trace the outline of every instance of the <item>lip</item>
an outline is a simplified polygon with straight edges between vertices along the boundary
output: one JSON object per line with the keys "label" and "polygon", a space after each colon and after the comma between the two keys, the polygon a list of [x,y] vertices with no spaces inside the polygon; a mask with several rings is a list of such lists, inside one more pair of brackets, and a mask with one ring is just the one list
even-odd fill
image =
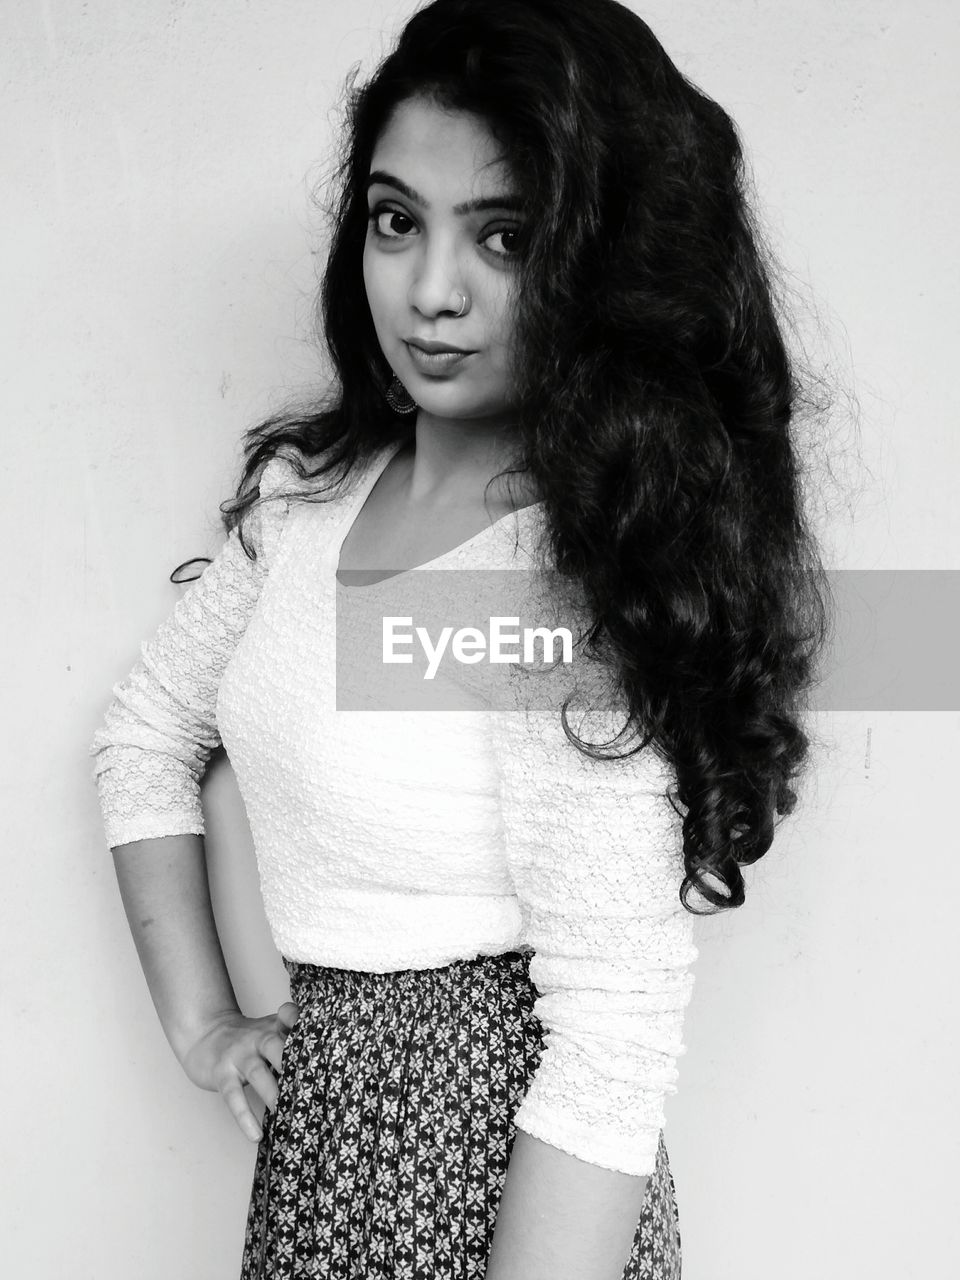
{"label": "lip", "polygon": [[427,374],[441,374],[456,369],[475,352],[454,348],[438,343],[423,343],[407,340],[405,342],[411,361],[420,372]]}
{"label": "lip", "polygon": [[453,353],[464,355],[467,354],[473,354],[469,350],[442,343],[436,341],[413,339],[406,340],[408,346],[412,346],[428,354]]}

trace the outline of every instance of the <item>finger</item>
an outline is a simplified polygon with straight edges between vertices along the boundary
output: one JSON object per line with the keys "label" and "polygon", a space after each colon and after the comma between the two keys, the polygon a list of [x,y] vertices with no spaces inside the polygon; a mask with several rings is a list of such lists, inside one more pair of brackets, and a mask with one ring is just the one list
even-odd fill
{"label": "finger", "polygon": [[227,1106],[242,1132],[250,1140],[258,1143],[262,1135],[260,1127],[249,1105],[243,1090],[243,1083],[239,1076],[235,1076],[222,1085],[220,1091]]}
{"label": "finger", "polygon": [[246,1081],[260,1096],[271,1111],[275,1111],[279,1092],[277,1082],[272,1072],[262,1058],[258,1058],[250,1064],[246,1077]]}
{"label": "finger", "polygon": [[262,1038],[258,1046],[261,1054],[278,1073],[282,1068],[282,1059],[285,1041],[283,1036],[275,1031]]}

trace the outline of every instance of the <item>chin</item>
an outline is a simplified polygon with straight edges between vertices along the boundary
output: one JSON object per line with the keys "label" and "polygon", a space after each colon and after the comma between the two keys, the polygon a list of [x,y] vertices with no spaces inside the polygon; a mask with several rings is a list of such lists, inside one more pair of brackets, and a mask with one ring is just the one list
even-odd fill
{"label": "chin", "polygon": [[477,398],[466,395],[453,388],[439,389],[434,386],[419,386],[411,380],[408,390],[420,408],[437,417],[462,418],[488,417],[498,412],[497,408]]}

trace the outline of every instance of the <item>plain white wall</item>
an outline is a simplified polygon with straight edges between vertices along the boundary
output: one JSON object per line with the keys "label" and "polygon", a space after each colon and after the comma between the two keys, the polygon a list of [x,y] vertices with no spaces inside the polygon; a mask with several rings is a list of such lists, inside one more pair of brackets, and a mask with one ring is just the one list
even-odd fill
{"label": "plain white wall", "polygon": [[[318,377],[308,328],[320,229],[307,194],[329,156],[332,107],[349,64],[371,64],[412,6],[397,0],[209,0],[201,5],[178,0],[7,0],[2,47],[2,507],[8,605],[3,633],[3,814],[7,849],[2,929],[4,1153],[0,1191],[5,1276],[81,1280],[229,1280],[237,1273],[254,1153],[216,1097],[196,1090],[181,1073],[159,1029],[124,921],[85,751],[110,692],[180,592],[166,580],[174,564],[220,545],[218,503],[232,491],[242,430]],[[747,906],[699,928],[701,951],[677,1095],[668,1101],[667,1140],[679,1196],[686,1280],[795,1280],[940,1274],[958,1251],[954,1190],[958,1153],[956,935],[948,893],[960,715],[825,713],[816,725],[830,743],[800,810],[750,877]],[[957,190],[957,6],[932,0],[649,2],[641,10],[681,68],[728,108],[743,130],[772,235],[788,266],[817,296],[841,363],[854,369],[861,408],[857,524],[836,500],[822,530],[834,568],[957,568],[955,335]],[[249,1012],[263,1012],[285,996],[284,974],[259,910],[249,836],[230,767],[220,763],[208,777],[209,847],[227,951]]]}

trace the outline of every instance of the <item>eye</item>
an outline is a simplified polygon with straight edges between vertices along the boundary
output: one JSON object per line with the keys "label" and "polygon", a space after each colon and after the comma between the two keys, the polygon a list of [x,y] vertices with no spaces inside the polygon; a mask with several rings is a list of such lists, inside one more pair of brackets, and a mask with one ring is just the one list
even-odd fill
{"label": "eye", "polygon": [[523,247],[524,240],[522,227],[518,225],[512,225],[507,227],[502,227],[486,232],[482,238],[482,242],[495,256],[503,258],[510,258],[518,256]]}
{"label": "eye", "polygon": [[372,226],[373,234],[382,239],[396,240],[407,237],[414,226],[413,220],[405,213],[399,209],[384,205],[378,205],[370,212],[369,219]]}

